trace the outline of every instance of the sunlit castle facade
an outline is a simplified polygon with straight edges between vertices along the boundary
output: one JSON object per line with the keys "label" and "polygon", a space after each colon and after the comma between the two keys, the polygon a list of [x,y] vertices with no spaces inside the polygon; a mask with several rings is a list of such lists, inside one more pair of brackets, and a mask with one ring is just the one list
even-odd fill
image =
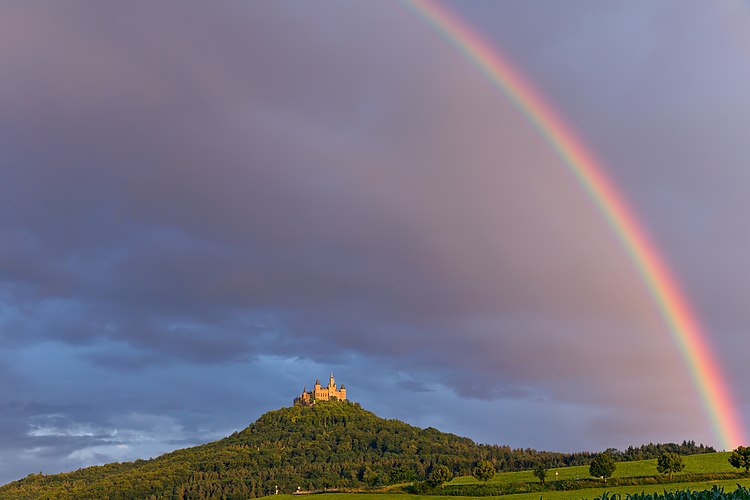
{"label": "sunlit castle facade", "polygon": [[305,387],[300,395],[294,399],[294,405],[313,405],[317,401],[342,400],[347,400],[346,391],[344,384],[337,390],[333,373],[331,372],[328,385],[327,387],[322,387],[317,379],[312,391],[307,391]]}

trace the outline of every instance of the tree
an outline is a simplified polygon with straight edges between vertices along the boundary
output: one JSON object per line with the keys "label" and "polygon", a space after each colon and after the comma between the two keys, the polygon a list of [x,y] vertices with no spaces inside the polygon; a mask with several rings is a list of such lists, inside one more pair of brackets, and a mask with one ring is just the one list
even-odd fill
{"label": "tree", "polygon": [[662,474],[668,474],[671,481],[673,473],[682,471],[685,466],[683,462],[682,456],[676,453],[668,452],[664,452],[657,460],[657,471]]}
{"label": "tree", "polygon": [[362,478],[362,481],[368,485],[373,486],[378,482],[379,478],[376,472],[373,471],[369,466],[365,466],[361,474]]}
{"label": "tree", "polygon": [[611,456],[605,453],[601,453],[592,460],[589,470],[591,476],[603,478],[605,482],[608,477],[611,477],[615,470],[616,466],[614,461]]}
{"label": "tree", "polygon": [[485,482],[493,478],[496,472],[494,465],[490,462],[485,460],[478,463],[476,467],[473,469],[472,474],[477,480]]}
{"label": "tree", "polygon": [[406,466],[398,466],[400,467],[395,467],[389,472],[390,482],[393,483],[404,483],[414,481],[416,478],[416,474],[413,468]]}
{"label": "tree", "polygon": [[430,482],[434,487],[441,486],[446,482],[450,481],[453,477],[453,475],[449,468],[443,465],[437,465],[432,471],[430,475]]}
{"label": "tree", "polygon": [[538,478],[542,484],[545,484],[545,480],[547,475],[547,470],[541,462],[539,463],[538,463],[534,470],[534,476]]}
{"label": "tree", "polygon": [[750,447],[738,446],[731,454],[728,460],[731,465],[736,468],[744,468],[747,474],[750,470]]}

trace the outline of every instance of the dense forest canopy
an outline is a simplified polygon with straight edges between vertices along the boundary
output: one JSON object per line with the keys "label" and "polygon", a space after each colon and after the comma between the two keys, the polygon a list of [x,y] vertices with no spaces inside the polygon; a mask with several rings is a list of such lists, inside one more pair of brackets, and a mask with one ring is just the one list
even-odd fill
{"label": "dense forest canopy", "polygon": [[[456,475],[470,475],[474,466],[481,460],[488,460],[500,471],[532,469],[540,463],[547,467],[588,464],[595,453],[560,453],[478,444],[467,438],[441,432],[433,428],[421,429],[396,420],[385,420],[361,408],[360,404],[344,401],[321,402],[311,407],[295,406],[268,412],[247,428],[219,441],[166,454],[155,459],[90,467],[73,472],[53,475],[33,474],[0,488],[0,499],[69,498],[242,499],[282,492],[331,488],[368,487],[424,479],[436,465],[445,465]],[[691,441],[680,444],[651,444],[623,451],[608,450],[616,460],[652,458],[666,451],[688,454],[715,451]]]}

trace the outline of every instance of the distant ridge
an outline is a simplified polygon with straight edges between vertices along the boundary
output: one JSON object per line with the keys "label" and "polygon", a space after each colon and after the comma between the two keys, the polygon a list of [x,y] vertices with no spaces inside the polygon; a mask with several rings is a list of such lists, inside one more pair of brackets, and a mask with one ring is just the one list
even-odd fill
{"label": "distant ridge", "polygon": [[552,466],[584,464],[592,457],[590,453],[566,454],[531,450],[514,450],[507,446],[480,445],[467,438],[441,432],[433,428],[421,429],[396,420],[385,420],[349,401],[323,401],[311,406],[298,405],[268,412],[245,429],[219,441],[175,451],[150,460],[94,466],[72,472],[52,475],[34,474],[0,487],[0,499],[164,499],[185,498],[222,499],[244,499],[273,494],[278,486],[280,493],[328,488],[359,488],[424,479],[435,464],[447,465],[456,475],[468,475],[478,460],[491,460],[498,470],[517,470],[531,468],[539,462]]}

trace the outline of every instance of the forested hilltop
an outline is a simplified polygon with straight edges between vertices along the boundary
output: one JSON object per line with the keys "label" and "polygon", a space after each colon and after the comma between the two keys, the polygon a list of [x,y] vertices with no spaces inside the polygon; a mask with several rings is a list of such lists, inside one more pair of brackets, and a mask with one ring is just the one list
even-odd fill
{"label": "forested hilltop", "polygon": [[[244,430],[218,441],[169,453],[154,459],[89,467],[73,472],[53,475],[33,474],[0,488],[0,499],[68,498],[107,499],[242,499],[272,494],[277,486],[281,492],[289,493],[298,490],[319,490],[325,488],[361,488],[426,478],[434,465],[446,465],[457,475],[468,475],[479,460],[489,460],[501,471],[529,469],[540,463],[548,467],[587,464],[593,456],[592,452],[568,454],[477,444],[471,440],[431,428],[421,429],[396,420],[383,419],[353,403],[344,401],[329,401],[309,407],[296,406],[268,412]],[[647,458],[666,449],[691,454],[715,450],[690,442],[679,445],[650,445],[621,452],[610,450],[618,459]]]}

